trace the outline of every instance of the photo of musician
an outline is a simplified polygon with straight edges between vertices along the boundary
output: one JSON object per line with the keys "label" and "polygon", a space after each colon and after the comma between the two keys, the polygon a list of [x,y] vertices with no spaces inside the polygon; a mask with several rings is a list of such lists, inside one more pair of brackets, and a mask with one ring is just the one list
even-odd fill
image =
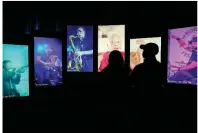
{"label": "photo of musician", "polygon": [[125,49],[124,45],[125,27],[124,25],[113,25],[109,26],[99,26],[98,29],[98,63],[98,71],[101,72],[108,64],[109,55],[111,51],[115,50],[119,50],[121,53],[124,59],[125,59],[125,54],[124,49]]}
{"label": "photo of musician", "polygon": [[22,45],[12,45],[4,44],[3,47],[3,64],[2,62],[3,70],[3,96],[4,98],[11,97],[15,97],[28,96],[29,94],[29,86],[28,67],[28,46]]}
{"label": "photo of musician", "polygon": [[[197,83],[197,31],[197,27],[190,27],[192,28],[187,28],[183,29],[183,32],[182,34],[183,36],[184,34],[183,39],[176,34],[177,33],[170,33],[170,40],[172,40],[169,44],[170,50],[173,50],[175,46],[173,45],[176,45],[183,49],[175,51],[174,51],[178,56],[182,56],[179,58],[178,58],[179,60],[172,61],[170,60],[173,56],[174,55],[169,55],[170,57],[169,56],[168,73],[168,81],[170,82],[172,81],[178,83],[192,84],[196,85]],[[171,75],[170,72],[171,70],[175,72]],[[187,39],[186,36],[189,36]],[[193,31],[194,28],[194,33]],[[178,30],[180,30],[179,28]],[[173,42],[174,40],[174,44]]]}
{"label": "photo of musician", "polygon": [[67,71],[74,72],[92,72],[93,70],[93,27],[91,26],[67,26]]}
{"label": "photo of musician", "polygon": [[36,85],[46,85],[53,86],[62,84],[62,51],[61,42],[59,39],[53,38],[35,37],[34,41],[35,45],[35,81]]}

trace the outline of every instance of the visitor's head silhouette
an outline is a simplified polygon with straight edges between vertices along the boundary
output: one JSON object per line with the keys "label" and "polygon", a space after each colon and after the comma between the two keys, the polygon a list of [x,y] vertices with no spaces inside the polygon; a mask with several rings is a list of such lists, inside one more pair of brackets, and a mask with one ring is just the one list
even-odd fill
{"label": "visitor's head silhouette", "polygon": [[114,67],[118,66],[122,66],[124,62],[123,56],[122,56],[121,52],[117,51],[119,50],[115,50],[111,52],[109,56],[109,65],[116,66]]}
{"label": "visitor's head silhouette", "polygon": [[157,55],[159,51],[159,48],[157,44],[153,43],[148,43],[144,45],[140,45],[140,49],[143,49],[143,53],[142,54],[144,59],[154,58],[156,54]]}

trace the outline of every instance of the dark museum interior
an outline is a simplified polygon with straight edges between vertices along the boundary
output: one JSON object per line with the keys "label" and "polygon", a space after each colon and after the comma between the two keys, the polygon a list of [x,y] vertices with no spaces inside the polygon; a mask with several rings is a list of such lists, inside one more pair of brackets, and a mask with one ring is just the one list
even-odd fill
{"label": "dark museum interior", "polygon": [[[173,84],[167,83],[168,43],[168,30],[173,29],[186,27],[197,26],[197,2],[3,2],[3,44],[15,44],[28,45],[29,59],[29,96],[23,97],[3,98],[3,131],[6,132],[52,131],[53,129],[57,132],[61,131],[70,132],[68,131],[76,132],[83,129],[93,132],[109,131],[130,132],[138,133],[145,128],[142,123],[156,127],[156,131],[151,132],[164,133],[193,133],[197,132],[197,85],[177,84]],[[130,39],[134,38],[161,37],[161,63],[163,67],[164,81],[164,85],[162,89],[162,93],[156,93],[161,99],[155,107],[139,108],[143,104],[139,100],[136,92],[131,85],[128,77],[117,79],[106,76],[102,73],[98,72],[98,54],[98,25],[125,25],[125,65],[129,67]],[[62,40],[63,78],[63,84],[55,86],[35,86],[34,71],[34,37],[54,37]],[[67,25],[89,25],[93,26],[93,72],[67,72],[66,66],[67,62]],[[141,117],[146,114],[150,115],[147,111],[153,108],[153,114],[158,114],[157,125],[151,125],[155,119],[145,120]]]}

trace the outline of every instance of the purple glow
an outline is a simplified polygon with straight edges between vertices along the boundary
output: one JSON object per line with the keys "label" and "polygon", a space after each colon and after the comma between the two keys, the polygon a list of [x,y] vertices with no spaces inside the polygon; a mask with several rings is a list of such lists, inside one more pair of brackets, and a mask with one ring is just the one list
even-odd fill
{"label": "purple glow", "polygon": [[167,76],[168,83],[184,84],[188,84],[197,85],[197,26],[193,27],[189,27],[185,28],[173,29],[169,30],[169,34],[168,55],[168,74],[167,72],[168,78]]}

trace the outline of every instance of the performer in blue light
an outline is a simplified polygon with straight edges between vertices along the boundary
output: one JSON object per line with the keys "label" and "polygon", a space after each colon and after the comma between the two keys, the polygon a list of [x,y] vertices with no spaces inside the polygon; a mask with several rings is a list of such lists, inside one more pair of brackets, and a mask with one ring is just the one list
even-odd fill
{"label": "performer in blue light", "polygon": [[[92,37],[87,35],[86,36],[86,32],[85,28],[81,27],[78,27],[77,30],[77,35],[69,35],[70,43],[67,48],[68,53],[67,57],[68,63],[68,70],[72,70],[73,67],[73,71],[75,71],[88,72],[93,70],[93,50]],[[80,64],[78,68],[73,66],[76,62],[75,61],[77,57],[78,59],[78,63]],[[89,32],[91,32],[90,30]]]}

